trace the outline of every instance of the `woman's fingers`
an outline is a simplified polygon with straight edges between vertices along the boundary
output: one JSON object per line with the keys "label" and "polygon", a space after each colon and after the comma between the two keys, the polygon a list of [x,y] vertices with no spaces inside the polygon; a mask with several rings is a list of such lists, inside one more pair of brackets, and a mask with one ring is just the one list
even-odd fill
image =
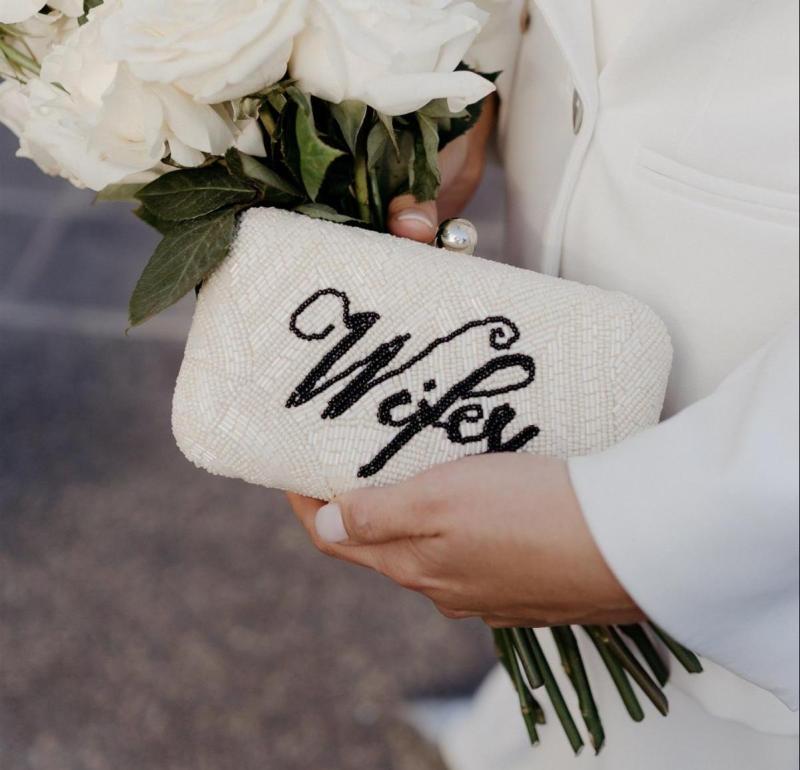
{"label": "woman's fingers", "polygon": [[349,563],[371,569],[388,577],[405,588],[422,592],[428,587],[421,570],[417,552],[411,542],[416,538],[428,537],[435,534],[432,524],[421,509],[425,490],[412,480],[398,486],[356,491],[327,504],[317,500],[292,494],[287,495],[292,508],[309,534],[315,547],[324,554]]}
{"label": "woman's fingers", "polygon": [[316,501],[291,495],[291,502],[317,548],[329,556],[371,568],[393,580],[401,586],[429,597],[446,616],[458,619],[477,615],[496,628],[630,623],[640,621],[642,614],[608,568],[589,531],[564,462],[521,453],[475,457],[436,467],[397,486],[361,490],[338,497],[333,505],[322,506]]}
{"label": "woman's fingers", "polygon": [[437,203],[440,220],[444,220],[459,216],[471,200],[481,181],[484,172],[485,160],[485,141],[480,135],[480,131],[476,128],[466,135],[449,144],[440,154],[439,159],[442,178],[442,183]]}
{"label": "woman's fingers", "polygon": [[483,171],[482,159],[473,156],[469,149],[470,135],[460,138],[449,145],[440,154],[439,159],[442,181],[438,201],[419,202],[411,195],[402,195],[392,201],[389,208],[389,229],[392,234],[425,243],[431,243],[435,238],[441,221],[458,215],[468,202],[478,185]]}
{"label": "woman's fingers", "polygon": [[455,610],[445,607],[439,605],[435,605],[439,613],[448,619],[457,621],[470,619],[478,617],[478,613]]}
{"label": "woman's fingers", "polygon": [[[330,506],[321,501],[287,492],[287,497],[295,514],[307,532],[314,546],[324,554],[344,561],[377,570],[377,565],[372,554],[366,552],[364,548],[359,549],[353,548],[346,549],[336,543],[347,538],[341,522],[330,522],[330,517],[325,515],[325,511],[330,511]],[[331,527],[340,527],[334,532]]]}
{"label": "woman's fingers", "polygon": [[287,498],[293,511],[308,533],[313,537],[315,534],[315,520],[318,510],[326,504],[323,501],[317,500],[292,493],[287,493]]}
{"label": "woman's fingers", "polygon": [[316,516],[316,528],[318,537],[327,543],[363,546],[384,544],[396,541],[435,536],[437,532],[432,517],[428,515],[424,505],[425,485],[415,479],[396,486],[361,490],[343,496],[319,510]]}
{"label": "woman's fingers", "polygon": [[423,243],[430,243],[436,238],[439,222],[437,203],[433,201],[420,203],[411,195],[404,195],[396,198],[391,202],[389,209],[389,230],[394,235]]}
{"label": "woman's fingers", "polygon": [[530,617],[526,618],[512,618],[500,616],[488,616],[481,619],[490,627],[497,629],[520,628],[539,628],[546,627],[548,624],[544,622],[532,620]]}
{"label": "woman's fingers", "polygon": [[439,201],[444,201],[447,211],[443,214],[437,201],[419,202],[411,195],[402,195],[392,201],[389,208],[389,229],[392,234],[424,243],[430,243],[435,239],[442,217],[454,216],[466,201],[460,199],[471,193],[463,195],[457,194],[454,201],[451,192],[454,188],[462,189],[463,185],[459,184],[459,179],[466,175],[473,176],[472,170],[466,168],[470,155],[469,147],[470,137],[466,135],[448,145],[440,154],[439,163],[442,180]]}
{"label": "woman's fingers", "polygon": [[439,164],[441,176],[441,187],[437,201],[419,202],[411,195],[398,196],[389,206],[389,231],[394,235],[425,243],[431,243],[435,238],[441,221],[458,216],[472,197],[480,183],[483,174],[486,158],[486,148],[494,126],[496,114],[496,101],[490,98],[485,105],[483,116],[472,130],[446,146],[439,156]]}

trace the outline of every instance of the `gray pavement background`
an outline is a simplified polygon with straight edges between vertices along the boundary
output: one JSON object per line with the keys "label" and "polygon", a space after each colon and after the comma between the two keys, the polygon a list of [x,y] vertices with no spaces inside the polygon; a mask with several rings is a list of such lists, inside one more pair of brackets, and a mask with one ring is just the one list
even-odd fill
{"label": "gray pavement background", "polygon": [[[488,634],[479,624],[448,624],[421,598],[402,592],[376,576],[323,559],[312,550],[279,494],[211,477],[189,466],[172,443],[169,420],[170,398],[191,313],[191,300],[125,338],[126,299],[156,237],[119,205],[91,206],[92,196],[41,175],[30,162],[13,159],[13,139],[0,128],[0,769],[16,770],[441,770],[435,755],[396,716],[403,698],[469,692],[492,661]],[[478,213],[494,206],[498,196],[490,186],[477,204]],[[497,231],[486,222],[482,230],[491,243]]]}

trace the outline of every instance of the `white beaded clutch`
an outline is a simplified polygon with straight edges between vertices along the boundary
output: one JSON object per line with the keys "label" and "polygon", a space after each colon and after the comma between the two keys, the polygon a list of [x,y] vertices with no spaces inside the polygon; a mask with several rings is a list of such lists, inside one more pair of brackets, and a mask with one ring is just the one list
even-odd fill
{"label": "white beaded clutch", "polygon": [[672,358],[671,342],[663,324],[650,309],[629,297],[384,235],[271,209],[254,209],[243,214],[231,255],[202,287],[174,397],[173,430],[180,448],[191,461],[212,473],[327,500],[355,487],[396,483],[436,464],[480,453],[523,451],[567,458],[603,450],[659,420]]}

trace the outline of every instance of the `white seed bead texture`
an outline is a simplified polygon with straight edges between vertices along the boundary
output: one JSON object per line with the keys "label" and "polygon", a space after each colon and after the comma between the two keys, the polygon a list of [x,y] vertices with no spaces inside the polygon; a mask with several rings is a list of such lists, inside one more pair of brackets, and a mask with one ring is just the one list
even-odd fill
{"label": "white seed bead texture", "polygon": [[[672,359],[671,341],[662,322],[650,309],[630,297],[387,236],[271,209],[253,209],[242,216],[232,254],[208,280],[200,293],[174,398],[173,431],[180,448],[194,464],[212,473],[325,499],[357,487],[397,483],[433,465],[488,450],[485,442],[453,443],[444,428],[429,427],[420,431],[372,477],[359,477],[358,471],[397,436],[400,428],[378,422],[379,407],[389,397],[407,388],[413,401],[392,411],[397,420],[413,412],[422,398],[434,403],[465,377],[500,355],[524,354],[536,361],[536,380],[525,389],[499,395],[460,399],[449,411],[477,403],[487,417],[496,407],[509,403],[518,414],[502,433],[506,440],[530,424],[541,430],[524,450],[563,458],[598,452],[659,421]],[[333,365],[329,378],[374,352],[376,348],[400,335],[412,335],[387,370],[398,368],[433,342],[474,321],[494,316],[505,316],[519,328],[521,338],[509,350],[493,350],[489,343],[490,327],[476,328],[439,347],[411,368],[370,390],[337,419],[322,419],[322,412],[344,381],[297,407],[287,408],[287,400],[316,364],[345,336],[338,298],[328,295],[307,310],[301,325],[319,331],[336,326],[324,340],[304,340],[291,330],[291,319],[303,302],[324,289],[335,289],[349,296],[351,313],[378,313],[381,319]],[[520,379],[518,371],[499,371],[482,385],[483,390]],[[463,423],[464,434],[481,431],[481,424]],[[424,384],[435,378],[438,387],[434,393],[424,392]]]}

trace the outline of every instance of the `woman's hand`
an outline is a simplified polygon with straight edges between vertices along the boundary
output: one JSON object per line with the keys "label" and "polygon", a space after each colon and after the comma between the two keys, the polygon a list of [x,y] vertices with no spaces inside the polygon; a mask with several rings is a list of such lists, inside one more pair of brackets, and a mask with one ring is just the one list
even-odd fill
{"label": "woman's hand", "polygon": [[522,453],[476,457],[434,468],[398,486],[352,492],[327,505],[290,495],[293,507],[317,547],[325,554],[378,571],[404,587],[427,595],[447,617],[457,619],[478,616],[494,627],[534,627],[573,624],[635,623],[644,617],[607,567],[586,525],[564,462]]}
{"label": "woman's hand", "polygon": [[389,231],[395,235],[428,244],[435,239],[440,222],[459,215],[475,193],[482,179],[486,162],[487,147],[494,130],[497,114],[497,97],[491,97],[486,100],[481,118],[471,131],[448,145],[439,156],[442,183],[438,200],[419,204],[411,195],[401,196],[393,200],[389,208]]}

